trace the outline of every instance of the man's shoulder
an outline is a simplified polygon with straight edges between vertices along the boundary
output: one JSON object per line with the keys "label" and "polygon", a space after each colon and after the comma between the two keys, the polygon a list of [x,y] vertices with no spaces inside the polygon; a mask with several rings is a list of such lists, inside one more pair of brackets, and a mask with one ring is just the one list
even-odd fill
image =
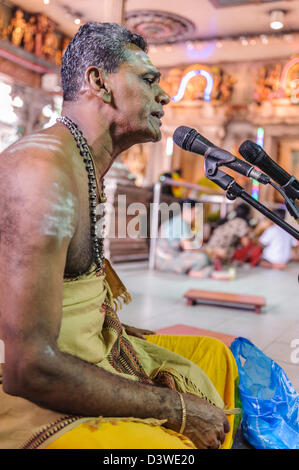
{"label": "man's shoulder", "polygon": [[1,165],[4,161],[9,164],[11,160],[21,157],[28,159],[41,159],[46,156],[52,156],[52,159],[59,156],[61,157],[66,155],[65,143],[62,137],[54,130],[46,129],[26,135],[15,142],[3,151],[1,155]]}
{"label": "man's shoulder", "polygon": [[16,203],[19,207],[20,200],[23,200],[23,204],[36,201],[36,204],[41,204],[41,200],[49,198],[53,193],[53,188],[59,188],[59,193],[68,194],[77,201],[78,196],[78,190],[71,162],[72,160],[71,156],[62,153],[63,145],[63,140],[61,140],[54,134],[39,132],[27,136],[21,139],[2,153],[0,157],[0,211],[5,209],[8,204],[12,211]]}
{"label": "man's shoulder", "polygon": [[3,182],[13,179],[17,180],[24,178],[29,178],[42,179],[46,181],[54,178],[69,180],[72,176],[70,161],[63,139],[53,131],[45,130],[30,134],[20,139],[3,151],[0,157],[0,177]]}

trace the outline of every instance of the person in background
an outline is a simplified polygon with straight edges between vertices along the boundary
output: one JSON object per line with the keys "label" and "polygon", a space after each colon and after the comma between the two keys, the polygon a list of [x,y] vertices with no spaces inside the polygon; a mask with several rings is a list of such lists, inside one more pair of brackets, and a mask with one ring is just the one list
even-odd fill
{"label": "person in background", "polygon": [[240,242],[240,246],[238,246],[234,253],[233,257],[233,261],[234,261],[239,265],[244,263],[248,263],[252,266],[258,265],[261,259],[262,251],[262,247],[257,243],[255,239],[253,239],[253,235],[249,234],[249,235],[241,238]]}
{"label": "person in background", "polygon": [[[268,267],[274,269],[284,269],[287,267],[287,263],[291,260],[292,252],[292,248],[297,246],[298,242],[288,233],[280,227],[273,223],[271,223],[270,227],[267,228],[259,239],[259,243],[263,246],[262,259],[259,266]],[[277,209],[273,212],[283,220],[285,217],[285,209]]]}
{"label": "person in background", "polygon": [[219,221],[218,225],[214,230],[209,240],[205,246],[205,250],[206,252],[212,260],[215,270],[222,270],[222,262],[228,262],[233,256],[236,247],[242,238],[247,236],[250,229],[249,222],[250,208],[247,204],[241,203],[236,209],[225,218]]}
{"label": "person in background", "polygon": [[262,225],[254,218],[249,221],[250,226],[248,234],[240,239],[239,245],[237,247],[235,251],[232,259],[235,265],[241,265],[244,263],[249,263],[252,267],[258,265],[261,259],[262,252],[262,248],[259,243],[258,240],[261,234],[269,225],[263,224],[264,228],[261,230],[259,226]]}
{"label": "person in background", "polygon": [[[186,198],[188,193],[188,189],[186,187],[173,185],[165,184],[162,185],[162,191],[161,189],[162,194],[165,194],[179,198]],[[182,177],[182,173],[181,169],[176,169],[178,170],[174,170],[171,172],[167,172],[160,174],[160,179],[162,177],[169,178],[178,182],[184,183],[185,182],[183,178]]]}
{"label": "person in background", "polygon": [[184,199],[181,203],[181,211],[173,216],[171,219],[166,221],[161,224],[159,240],[157,240],[156,257],[156,269],[162,271],[179,273],[180,274],[187,274],[193,277],[205,277],[211,272],[212,268],[208,254],[200,250],[201,246],[201,240],[195,240],[195,232],[192,231],[192,225],[194,225],[196,217],[196,201],[192,199]]}

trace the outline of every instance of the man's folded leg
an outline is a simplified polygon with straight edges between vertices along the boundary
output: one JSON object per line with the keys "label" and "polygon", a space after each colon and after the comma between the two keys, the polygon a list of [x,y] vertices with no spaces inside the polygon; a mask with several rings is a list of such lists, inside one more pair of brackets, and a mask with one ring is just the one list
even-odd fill
{"label": "man's folded leg", "polygon": [[90,422],[81,424],[66,433],[47,446],[47,449],[191,449],[195,449],[193,443],[186,437],[164,427],[126,420],[127,419],[114,419],[109,420],[94,420]]}
{"label": "man's folded leg", "polygon": [[[186,437],[162,426],[151,424],[130,418],[101,418],[80,424],[64,434],[47,446],[47,449],[150,449],[178,449],[195,448],[194,444]],[[235,408],[239,403],[235,404],[238,390],[238,370],[233,356],[230,350],[219,340],[207,337],[164,335],[151,335],[147,337],[147,341],[167,349],[188,359],[193,362],[203,370],[213,383],[228,409]],[[231,448],[235,431],[240,419],[233,415],[229,415],[230,430],[226,435],[222,449]]]}

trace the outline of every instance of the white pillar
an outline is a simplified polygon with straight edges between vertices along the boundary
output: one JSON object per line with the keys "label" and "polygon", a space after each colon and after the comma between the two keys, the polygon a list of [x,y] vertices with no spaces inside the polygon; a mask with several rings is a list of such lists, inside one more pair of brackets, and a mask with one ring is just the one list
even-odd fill
{"label": "white pillar", "polygon": [[102,14],[102,21],[105,22],[112,22],[122,24],[124,23],[125,11],[125,6],[126,0],[101,0],[99,8],[101,8]]}

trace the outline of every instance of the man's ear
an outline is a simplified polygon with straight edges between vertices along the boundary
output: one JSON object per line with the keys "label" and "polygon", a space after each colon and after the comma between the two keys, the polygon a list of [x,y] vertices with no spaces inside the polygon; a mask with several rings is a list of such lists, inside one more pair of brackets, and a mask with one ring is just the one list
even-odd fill
{"label": "man's ear", "polygon": [[94,94],[100,98],[106,103],[111,103],[112,99],[112,96],[110,88],[108,74],[104,71],[95,66],[91,66],[86,69],[85,75],[85,82],[92,92]]}

